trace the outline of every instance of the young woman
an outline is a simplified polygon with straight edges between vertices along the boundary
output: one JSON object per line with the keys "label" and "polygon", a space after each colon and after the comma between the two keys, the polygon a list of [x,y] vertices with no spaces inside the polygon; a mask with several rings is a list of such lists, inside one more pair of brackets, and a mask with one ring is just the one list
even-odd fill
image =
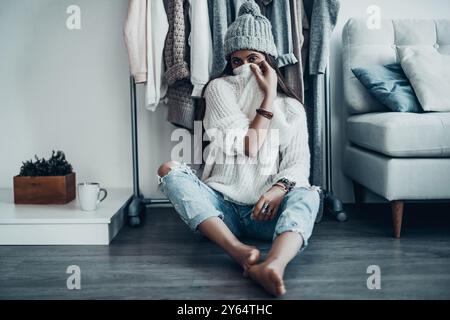
{"label": "young woman", "polygon": [[[306,116],[303,106],[292,91],[286,86],[276,65],[277,51],[274,42],[270,23],[260,12],[258,5],[249,0],[240,9],[238,18],[227,30],[224,48],[228,63],[223,76],[213,80],[206,86],[204,94],[206,105],[204,124],[206,131],[214,129],[226,138],[233,132],[231,143],[219,145],[218,149],[224,159],[234,161],[214,162],[207,175],[199,179],[193,170],[184,163],[170,162],[164,163],[158,170],[160,190],[166,195],[183,221],[194,231],[198,231],[224,249],[243,269],[244,274],[260,284],[270,293],[278,297],[286,292],[283,277],[286,266],[306,246],[313,229],[320,202],[320,188],[309,184],[310,156]],[[273,240],[272,246],[264,261],[260,262],[260,251],[255,247],[244,244],[238,239],[242,236]],[[277,159],[274,172],[267,173],[266,158]],[[251,84],[254,79],[257,88],[252,90]],[[271,135],[271,130],[277,131],[276,135]],[[236,129],[241,130],[242,134],[236,134]]]}

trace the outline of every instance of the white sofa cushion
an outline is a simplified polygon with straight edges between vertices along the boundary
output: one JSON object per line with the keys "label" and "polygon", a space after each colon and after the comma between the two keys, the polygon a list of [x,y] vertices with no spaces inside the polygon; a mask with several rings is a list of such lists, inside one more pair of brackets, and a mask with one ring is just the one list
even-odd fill
{"label": "white sofa cushion", "polygon": [[375,152],[367,151],[357,147],[347,146],[344,152],[343,169],[347,176],[368,188],[372,191],[390,201],[397,200],[431,200],[450,199],[450,189],[447,182],[450,181],[450,159],[446,158],[417,158],[413,159],[403,158],[390,158]]}
{"label": "white sofa cushion", "polygon": [[445,55],[438,52],[434,47],[424,46],[407,46],[398,48],[399,55],[402,67],[411,84],[422,107],[426,111],[450,111],[450,55]]}
{"label": "white sofa cushion", "polygon": [[393,157],[446,157],[450,156],[450,112],[411,113],[389,112],[377,112],[351,116],[347,120],[347,127],[348,139],[356,145]]}

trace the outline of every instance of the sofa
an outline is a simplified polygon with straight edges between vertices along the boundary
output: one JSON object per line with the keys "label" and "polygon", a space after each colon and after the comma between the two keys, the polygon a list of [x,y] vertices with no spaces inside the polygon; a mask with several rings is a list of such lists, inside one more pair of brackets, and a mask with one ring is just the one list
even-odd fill
{"label": "sofa", "polygon": [[343,30],[343,79],[345,112],[346,142],[343,158],[343,172],[354,182],[356,199],[360,201],[361,190],[367,189],[390,202],[393,221],[393,234],[396,239],[400,237],[405,202],[446,200],[450,199],[450,112],[425,112],[421,113],[393,112],[371,95],[354,74],[352,69],[363,65],[384,65],[399,62],[399,48],[406,46],[430,47],[445,55],[450,55],[450,20],[401,19],[395,20],[382,19],[379,29],[368,28],[366,19],[351,18],[346,24]]}

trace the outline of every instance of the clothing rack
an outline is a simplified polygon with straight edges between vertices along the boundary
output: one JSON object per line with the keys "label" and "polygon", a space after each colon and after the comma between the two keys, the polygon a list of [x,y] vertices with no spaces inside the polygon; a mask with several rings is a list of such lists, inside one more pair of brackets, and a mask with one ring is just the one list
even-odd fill
{"label": "clothing rack", "polygon": [[342,202],[335,196],[333,192],[332,179],[332,163],[331,128],[331,85],[329,67],[329,61],[328,66],[325,73],[325,120],[325,136],[326,178],[326,190],[324,196],[324,211],[326,212],[340,222],[344,222],[348,220],[347,215],[344,210]]}
{"label": "clothing rack", "polygon": [[[132,152],[133,170],[133,194],[129,199],[125,205],[125,210],[127,217],[127,222],[130,227],[138,227],[144,224],[145,217],[145,212],[147,207],[157,205],[171,204],[168,199],[162,199],[144,198],[139,187],[139,172],[138,149],[137,111],[137,106],[136,83],[134,78],[131,74],[130,79],[130,91],[131,123]],[[342,222],[347,220],[347,216],[343,209],[342,202],[333,194],[332,187],[332,170],[331,147],[331,123],[330,76],[327,68],[325,75],[325,129],[326,132],[325,137],[326,144],[325,148],[326,162],[326,189],[324,193],[324,207],[323,212],[326,212],[337,220]]]}
{"label": "clothing rack", "polygon": [[128,225],[132,227],[138,227],[144,224],[146,207],[158,204],[170,204],[169,199],[160,199],[144,198],[139,187],[139,172],[138,149],[137,111],[137,106],[136,83],[134,78],[131,74],[130,79],[130,95],[131,117],[131,127],[132,149],[133,173],[133,194],[125,205],[125,213],[126,211]]}

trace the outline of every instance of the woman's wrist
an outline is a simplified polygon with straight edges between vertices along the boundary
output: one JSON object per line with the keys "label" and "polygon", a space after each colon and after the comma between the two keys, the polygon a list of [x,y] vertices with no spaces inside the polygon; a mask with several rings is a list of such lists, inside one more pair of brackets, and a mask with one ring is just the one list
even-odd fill
{"label": "woman's wrist", "polygon": [[270,95],[266,95],[260,107],[261,108],[270,111],[272,111],[275,98],[275,97]]}
{"label": "woman's wrist", "polygon": [[268,99],[266,100],[272,101],[276,98],[277,94],[276,90],[267,90],[265,93],[265,99]]}
{"label": "woman's wrist", "polygon": [[277,183],[273,185],[272,188],[272,189],[276,189],[280,191],[280,193],[284,194],[284,195],[288,192],[285,187],[280,184]]}

